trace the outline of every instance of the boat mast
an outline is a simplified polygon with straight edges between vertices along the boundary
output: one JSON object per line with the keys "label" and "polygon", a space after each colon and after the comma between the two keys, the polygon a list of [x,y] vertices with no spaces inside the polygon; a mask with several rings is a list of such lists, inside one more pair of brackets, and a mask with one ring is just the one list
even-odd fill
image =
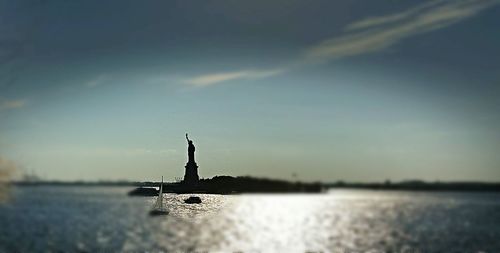
{"label": "boat mast", "polygon": [[162,209],[162,203],[163,205],[162,197],[162,193],[163,179],[163,175],[162,178],[160,188],[159,195],[160,205],[160,209]]}

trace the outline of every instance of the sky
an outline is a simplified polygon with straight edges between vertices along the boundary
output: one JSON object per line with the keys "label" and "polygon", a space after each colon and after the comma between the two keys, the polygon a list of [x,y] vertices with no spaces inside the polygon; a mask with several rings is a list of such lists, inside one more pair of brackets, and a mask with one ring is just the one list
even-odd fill
{"label": "sky", "polygon": [[187,159],[185,133],[194,141],[200,177],[208,178],[217,175],[250,176],[300,180],[331,182],[339,180],[364,182],[385,180],[500,181],[500,0],[410,1],[327,0],[187,1],[0,1],[0,170],[11,175],[36,174],[46,179],[67,180],[155,180],[163,176],[169,181],[182,177]]}

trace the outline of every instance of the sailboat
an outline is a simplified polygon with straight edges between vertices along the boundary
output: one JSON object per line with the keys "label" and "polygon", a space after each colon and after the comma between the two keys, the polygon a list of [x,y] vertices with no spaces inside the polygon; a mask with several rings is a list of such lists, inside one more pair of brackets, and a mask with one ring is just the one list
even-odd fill
{"label": "sailboat", "polygon": [[163,176],[162,179],[161,184],[159,190],[159,194],[154,205],[153,206],[152,210],[149,212],[151,216],[152,215],[165,215],[169,212],[165,206],[164,208],[163,201],[163,189],[162,191],[163,185]]}

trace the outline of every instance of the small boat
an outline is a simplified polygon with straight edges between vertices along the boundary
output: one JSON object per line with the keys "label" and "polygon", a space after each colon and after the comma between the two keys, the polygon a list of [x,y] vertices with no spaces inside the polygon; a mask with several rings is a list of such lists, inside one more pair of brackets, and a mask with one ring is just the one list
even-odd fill
{"label": "small boat", "polygon": [[197,196],[191,196],[183,201],[186,203],[191,204],[198,204],[202,202],[201,200],[202,199]]}
{"label": "small boat", "polygon": [[158,191],[156,188],[150,187],[142,187],[142,186],[133,190],[128,193],[129,196],[156,196],[158,195]]}
{"label": "small boat", "polygon": [[163,184],[163,178],[162,176],[162,181],[159,189],[159,193],[155,203],[153,206],[152,210],[148,213],[153,216],[160,215],[165,215],[169,213],[168,209],[163,205],[163,194],[162,190]]}

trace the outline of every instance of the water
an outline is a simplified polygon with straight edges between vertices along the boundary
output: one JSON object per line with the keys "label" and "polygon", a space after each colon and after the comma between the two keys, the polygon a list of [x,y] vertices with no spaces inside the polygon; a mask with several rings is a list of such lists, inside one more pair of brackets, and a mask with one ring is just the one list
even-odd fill
{"label": "water", "polygon": [[294,195],[199,195],[204,203],[197,205],[187,205],[182,200],[190,195],[165,194],[165,202],[172,212],[167,216],[151,217],[147,214],[155,199],[151,197],[127,197],[127,187],[73,187],[42,186],[38,187],[16,187],[11,193],[11,200],[5,204],[0,204],[0,252],[209,252],[388,252],[500,252],[500,193],[435,193],[368,191],[360,190],[335,190],[326,194]]}

